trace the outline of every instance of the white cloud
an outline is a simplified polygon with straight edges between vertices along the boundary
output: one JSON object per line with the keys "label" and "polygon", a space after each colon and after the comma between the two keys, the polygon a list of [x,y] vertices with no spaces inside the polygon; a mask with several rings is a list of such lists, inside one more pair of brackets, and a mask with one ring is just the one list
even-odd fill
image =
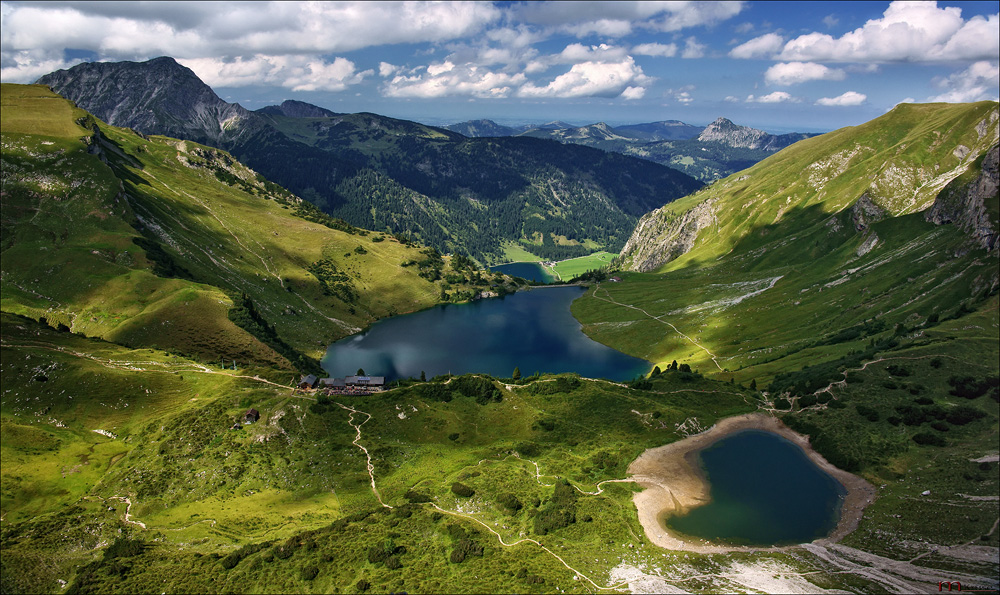
{"label": "white cloud", "polygon": [[674,2],[654,1],[621,1],[605,2],[583,1],[566,1],[562,2],[542,2],[518,4],[512,7],[510,15],[513,19],[529,24],[548,27],[561,32],[581,36],[595,34],[610,37],[618,37],[630,34],[637,28],[665,32],[671,32],[693,27],[710,25],[730,18],[742,12],[744,2],[707,2],[685,1]]}
{"label": "white cloud", "polygon": [[825,97],[816,101],[816,105],[827,106],[855,106],[863,104],[867,99],[867,95],[853,91],[848,91],[837,97]]}
{"label": "white cloud", "polygon": [[834,14],[830,14],[822,19],[823,24],[828,28],[831,28],[839,24],[839,20]]}
{"label": "white cloud", "polygon": [[724,101],[730,103],[737,103],[741,101],[739,97],[730,95],[730,96],[725,96]]}
{"label": "white cloud", "polygon": [[694,100],[690,92],[695,89],[695,85],[686,85],[677,89],[668,89],[664,96],[673,99],[679,103],[686,105],[693,102]]}
{"label": "white cloud", "polygon": [[0,79],[4,82],[28,84],[35,81],[41,76],[57,70],[69,68],[73,64],[64,60],[62,51],[55,52],[42,50],[28,51],[3,52],[0,70]]}
{"label": "white cloud", "polygon": [[672,57],[676,55],[678,48],[676,44],[645,43],[632,47],[632,53],[638,55],[668,57]]}
{"label": "white cloud", "polygon": [[829,68],[821,64],[806,62],[777,63],[765,71],[765,80],[768,84],[786,86],[798,84],[812,80],[842,80],[846,77],[843,70]]}
{"label": "white cloud", "polygon": [[687,59],[695,59],[704,57],[706,46],[697,42],[697,40],[693,37],[689,37],[685,42],[685,48],[680,57]]}
{"label": "white cloud", "polygon": [[198,58],[177,60],[182,64],[190,68],[208,85],[214,87],[238,87],[261,84],[278,85],[296,91],[342,91],[352,85],[359,83],[366,77],[374,74],[373,70],[358,71],[352,61],[337,56],[331,63],[318,56],[276,56],[256,55],[250,58],[227,61],[216,58]]}
{"label": "white cloud", "polygon": [[782,47],[784,43],[784,37],[775,33],[769,33],[750,40],[734,48],[730,51],[729,56],[733,58],[743,59],[766,58],[771,56],[778,52]]}
{"label": "white cloud", "polygon": [[[501,18],[504,11],[490,3],[370,2],[331,2],[297,3],[286,2],[122,3],[85,2],[69,4],[3,4],[3,24],[0,41],[4,71],[21,79],[51,63],[53,52],[60,56],[66,48],[95,52],[98,59],[144,59],[165,54],[180,59],[255,61],[257,56],[298,55],[314,61],[316,56],[381,45],[404,43],[437,43],[475,35]],[[319,88],[336,86],[319,83]],[[338,66],[332,74],[341,74]]]}
{"label": "white cloud", "polygon": [[936,85],[948,91],[936,96],[928,98],[928,102],[951,102],[956,103],[986,100],[997,100],[1000,83],[1000,69],[997,64],[986,61],[980,61],[971,65],[965,70],[938,81]]}
{"label": "white cloud", "polygon": [[522,73],[512,74],[497,72],[471,64],[457,65],[448,62],[441,64],[432,65],[426,69],[419,67],[406,74],[397,74],[382,87],[382,94],[387,97],[407,97],[430,98],[450,96],[467,96],[481,98],[501,98],[509,96],[515,87],[524,83],[526,79]]}
{"label": "white cloud", "polygon": [[[643,86],[652,80],[642,73],[641,67],[637,66],[631,57],[627,57],[618,63],[596,62],[585,62],[574,64],[569,71],[558,76],[545,86],[538,86],[533,83],[528,83],[522,86],[517,94],[522,97],[615,97],[621,95],[628,87]],[[632,90],[631,95],[637,93]]]}
{"label": "white cloud", "polygon": [[1000,52],[1000,13],[986,17],[976,16],[966,21],[961,18],[961,8],[952,7],[938,8],[937,2],[911,2],[895,1],[884,11],[883,18],[870,20],[861,27],[838,38],[816,32],[800,36],[787,42],[779,56],[782,60],[861,62],[886,62],[901,61],[924,62],[962,60],[995,59]]}
{"label": "white cloud", "polygon": [[646,90],[644,87],[637,87],[630,86],[625,88],[620,97],[624,99],[633,100],[641,99],[644,95]]}
{"label": "white cloud", "polygon": [[394,74],[400,70],[400,67],[383,61],[379,65],[379,75],[383,77],[388,77]]}
{"label": "white cloud", "polygon": [[749,95],[745,101],[749,103],[775,103],[798,102],[798,100],[785,91],[776,91],[767,95],[761,96]]}

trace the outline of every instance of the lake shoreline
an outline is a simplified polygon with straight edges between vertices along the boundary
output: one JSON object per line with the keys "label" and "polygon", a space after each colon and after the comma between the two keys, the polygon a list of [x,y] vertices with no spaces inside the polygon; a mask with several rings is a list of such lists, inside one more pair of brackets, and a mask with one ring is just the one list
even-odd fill
{"label": "lake shoreline", "polygon": [[725,437],[746,430],[759,430],[774,433],[790,441],[801,448],[812,462],[835,479],[846,491],[837,526],[830,535],[815,541],[825,543],[837,542],[857,528],[864,510],[875,498],[875,488],[864,479],[833,466],[810,446],[808,437],[798,434],[770,415],[755,413],[723,419],[706,431],[664,446],[645,450],[628,468],[629,475],[644,489],[633,497],[640,521],[648,538],[655,544],[666,549],[689,551],[699,553],[721,553],[739,551],[784,551],[797,545],[768,547],[713,545],[706,540],[685,539],[668,531],[661,521],[662,516],[682,514],[709,501],[709,485],[698,461],[698,453]]}

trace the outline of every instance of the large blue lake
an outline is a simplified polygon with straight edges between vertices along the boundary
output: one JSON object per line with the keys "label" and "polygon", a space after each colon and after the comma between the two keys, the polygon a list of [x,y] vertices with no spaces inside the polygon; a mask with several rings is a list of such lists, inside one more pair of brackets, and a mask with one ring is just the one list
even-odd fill
{"label": "large blue lake", "polygon": [[549,283],[556,280],[555,277],[550,274],[538,262],[514,262],[490,267],[490,270],[503,273],[515,277],[519,277],[531,281]]}
{"label": "large blue lake", "polygon": [[781,436],[766,431],[746,430],[722,439],[698,454],[710,486],[711,503],[692,509],[687,515],[665,519],[666,527],[681,534],[723,543],[760,546],[786,545],[804,543],[829,535],[838,523],[841,505],[846,492],[842,485],[812,462],[801,448]]}
{"label": "large blue lake", "polygon": [[423,371],[428,378],[442,374],[484,373],[499,377],[509,377],[517,366],[525,377],[535,372],[552,373],[574,372],[587,377],[624,381],[649,372],[651,365],[644,360],[629,356],[591,340],[582,332],[580,323],[570,315],[570,303],[582,294],[583,288],[572,286],[544,288],[519,292],[500,299],[485,299],[466,304],[450,304],[378,321],[366,332],[343,339],[330,346],[321,362],[323,367],[331,376],[340,377],[354,373],[361,367],[369,375],[384,375],[388,380],[419,376]]}

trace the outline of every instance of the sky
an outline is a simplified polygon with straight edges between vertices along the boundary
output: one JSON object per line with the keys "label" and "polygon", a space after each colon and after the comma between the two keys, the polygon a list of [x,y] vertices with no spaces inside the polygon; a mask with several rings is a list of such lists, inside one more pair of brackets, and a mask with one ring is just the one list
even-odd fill
{"label": "sky", "polygon": [[44,2],[0,2],[0,78],[5,82],[28,83],[49,72],[86,61],[140,61],[165,55],[190,68],[224,99],[254,110],[292,98],[344,113],[366,111],[434,124],[485,118],[508,124],[560,120],[579,125],[602,121],[612,125],[668,120],[704,125],[721,116],[773,132],[830,130],[871,120],[902,102],[961,102],[997,99],[1000,85],[1000,2],[447,2]]}

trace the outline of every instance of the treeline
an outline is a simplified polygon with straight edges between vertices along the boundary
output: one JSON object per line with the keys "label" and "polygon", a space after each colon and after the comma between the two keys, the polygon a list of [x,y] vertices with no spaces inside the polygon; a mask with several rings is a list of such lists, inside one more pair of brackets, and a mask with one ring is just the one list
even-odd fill
{"label": "treeline", "polygon": [[318,361],[301,353],[288,344],[278,336],[275,326],[267,323],[250,298],[245,292],[233,297],[233,306],[228,313],[229,319],[235,324],[246,331],[284,357],[299,371],[307,373],[322,373],[322,369]]}

